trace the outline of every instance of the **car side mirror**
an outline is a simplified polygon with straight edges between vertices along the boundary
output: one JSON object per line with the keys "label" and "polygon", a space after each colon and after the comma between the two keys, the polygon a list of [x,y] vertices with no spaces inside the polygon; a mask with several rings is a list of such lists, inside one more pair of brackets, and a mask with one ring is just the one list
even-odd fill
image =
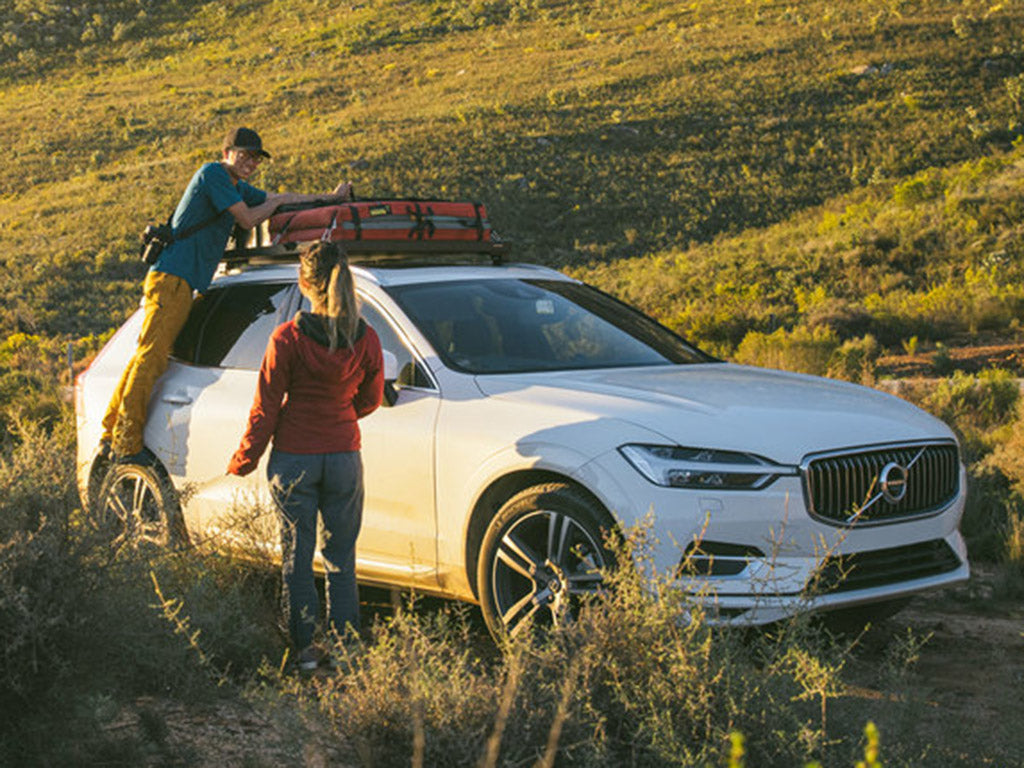
{"label": "car side mirror", "polygon": [[383,404],[387,406],[392,406],[397,402],[398,396],[398,392],[395,386],[395,382],[398,376],[398,364],[397,357],[391,352],[387,350],[382,350],[384,374],[384,400]]}

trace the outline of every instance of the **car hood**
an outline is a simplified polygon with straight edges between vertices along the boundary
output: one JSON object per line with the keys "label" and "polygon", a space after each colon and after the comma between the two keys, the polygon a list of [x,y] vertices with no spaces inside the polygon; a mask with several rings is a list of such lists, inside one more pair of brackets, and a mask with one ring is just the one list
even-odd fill
{"label": "car hood", "polygon": [[926,439],[952,439],[952,433],[942,422],[897,397],[862,386],[824,378],[725,363],[712,363],[675,366],[477,376],[477,384],[487,396],[528,406],[570,410],[584,418],[610,418],[629,421],[664,436],[669,444],[746,451],[783,463],[796,464],[808,453],[858,446]]}

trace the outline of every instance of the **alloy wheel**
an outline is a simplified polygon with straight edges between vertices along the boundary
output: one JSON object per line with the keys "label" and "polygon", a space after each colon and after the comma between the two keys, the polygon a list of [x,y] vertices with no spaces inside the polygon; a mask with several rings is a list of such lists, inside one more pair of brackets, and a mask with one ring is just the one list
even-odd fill
{"label": "alloy wheel", "polygon": [[146,467],[131,465],[118,465],[113,467],[104,484],[100,502],[104,521],[116,529],[114,543],[118,546],[129,544],[133,546],[146,545],[166,546],[170,539],[166,492],[161,481],[152,470]]}
{"label": "alloy wheel", "polygon": [[599,592],[602,581],[602,571],[606,566],[604,551],[586,525],[572,514],[555,510],[537,510],[515,520],[502,534],[493,558],[491,581],[496,612],[507,633],[513,637],[528,626],[558,626],[572,619],[582,602]]}

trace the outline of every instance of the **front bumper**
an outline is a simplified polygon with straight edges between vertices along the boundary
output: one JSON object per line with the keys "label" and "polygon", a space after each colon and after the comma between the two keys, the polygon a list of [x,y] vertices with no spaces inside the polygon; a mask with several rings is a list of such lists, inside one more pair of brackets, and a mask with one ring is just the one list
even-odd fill
{"label": "front bumper", "polygon": [[966,548],[958,528],[964,510],[966,481],[962,467],[958,495],[935,514],[883,524],[841,527],[813,518],[807,510],[800,477],[782,477],[760,491],[712,491],[667,488],[648,482],[615,452],[609,452],[582,467],[575,477],[596,493],[628,531],[635,526],[650,526],[650,551],[640,554],[649,560],[654,573],[686,592],[707,611],[710,620],[722,623],[765,624],[804,611],[825,610],[899,598],[969,578]]}

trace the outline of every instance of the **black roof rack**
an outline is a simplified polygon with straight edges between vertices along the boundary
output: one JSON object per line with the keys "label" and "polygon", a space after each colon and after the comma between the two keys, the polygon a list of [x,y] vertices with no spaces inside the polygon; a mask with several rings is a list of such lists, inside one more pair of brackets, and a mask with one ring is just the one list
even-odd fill
{"label": "black roof rack", "polygon": [[[462,241],[390,240],[347,240],[338,242],[344,247],[352,264],[386,264],[392,266],[415,266],[465,263],[475,257],[488,259],[495,265],[503,264],[504,244],[499,242]],[[295,262],[298,257],[302,246],[309,244],[288,243],[269,246],[234,248],[224,252],[222,263],[228,268],[250,265]]]}

